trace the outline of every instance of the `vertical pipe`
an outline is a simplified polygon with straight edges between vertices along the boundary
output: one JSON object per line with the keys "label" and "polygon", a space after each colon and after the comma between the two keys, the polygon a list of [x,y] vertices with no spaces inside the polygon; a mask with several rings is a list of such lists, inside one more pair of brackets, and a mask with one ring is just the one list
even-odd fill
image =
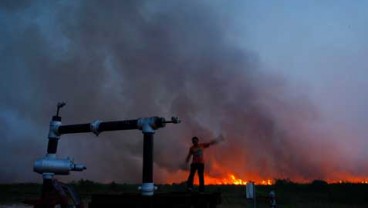
{"label": "vertical pipe", "polygon": [[48,154],[56,154],[57,150],[58,143],[59,137],[59,136],[55,134],[55,128],[57,128],[61,123],[61,117],[57,116],[53,116],[51,122],[50,121],[50,126],[48,138],[49,138],[48,142],[47,151]]}
{"label": "vertical pipe", "polygon": [[[57,115],[53,116],[51,122],[50,121],[50,126],[48,138],[47,155],[46,157],[56,157],[57,148],[58,146],[59,134],[58,136],[56,132],[55,134],[55,128],[57,128],[61,123],[61,117]],[[43,173],[43,181],[41,193],[42,199],[44,203],[45,207],[49,207],[50,199],[51,201],[50,196],[52,192],[53,188],[53,178],[54,174],[52,173]],[[59,107],[58,110],[59,112]]]}
{"label": "vertical pipe", "polygon": [[152,183],[153,181],[153,133],[144,133],[143,156],[143,183]]}
{"label": "vertical pipe", "polygon": [[53,188],[52,181],[52,179],[50,178],[45,178],[43,179],[42,190],[42,195],[41,195],[43,199],[45,199],[49,196],[47,195],[50,194]]}
{"label": "vertical pipe", "polygon": [[58,138],[49,138],[48,142],[47,153],[50,154],[56,154],[57,150],[58,142]]}
{"label": "vertical pipe", "polygon": [[154,133],[152,132],[144,133],[143,150],[143,170],[142,179],[141,194],[145,196],[153,196],[154,192],[153,175],[153,137]]}

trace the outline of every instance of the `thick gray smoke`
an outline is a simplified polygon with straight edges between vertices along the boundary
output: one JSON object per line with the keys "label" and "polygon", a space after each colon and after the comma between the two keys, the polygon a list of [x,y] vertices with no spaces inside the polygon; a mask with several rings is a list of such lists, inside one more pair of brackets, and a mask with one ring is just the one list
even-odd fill
{"label": "thick gray smoke", "polygon": [[[195,135],[203,141],[208,141],[221,133],[226,137],[226,141],[206,151],[207,173],[213,177],[226,175],[229,171],[245,179],[266,178],[289,178],[298,180],[320,178],[326,178],[332,169],[339,173],[339,159],[331,153],[337,149],[315,124],[319,120],[318,112],[303,93],[299,94],[288,88],[286,81],[274,75],[262,73],[256,54],[239,48],[227,38],[229,16],[218,12],[227,8],[205,1],[95,1],[46,1],[0,1],[0,86],[0,136],[0,182],[38,181],[41,177],[32,172],[32,162],[46,153],[48,123],[55,110],[57,101],[66,101],[67,105],[61,112],[64,124],[84,123],[96,120],[123,120],[155,115],[168,117],[175,115],[182,119],[182,124],[169,126],[156,132],[155,147],[155,182],[185,181],[185,173],[181,168],[190,144],[190,138]],[[76,162],[86,163],[88,169],[82,173],[74,173],[65,179],[83,178],[103,182],[115,181],[122,182],[139,182],[141,177],[142,134],[138,131],[102,133],[98,138],[90,134],[68,135],[61,138],[58,153],[60,157],[73,156]]]}

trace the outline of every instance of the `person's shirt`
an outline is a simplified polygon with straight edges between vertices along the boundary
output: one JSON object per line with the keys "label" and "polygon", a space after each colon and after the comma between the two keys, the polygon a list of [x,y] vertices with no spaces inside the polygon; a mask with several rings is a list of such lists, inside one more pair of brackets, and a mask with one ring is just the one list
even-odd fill
{"label": "person's shirt", "polygon": [[193,157],[192,160],[192,164],[195,163],[204,163],[204,159],[203,150],[211,145],[210,143],[199,143],[201,144],[191,146],[190,151],[190,155],[191,153]]}

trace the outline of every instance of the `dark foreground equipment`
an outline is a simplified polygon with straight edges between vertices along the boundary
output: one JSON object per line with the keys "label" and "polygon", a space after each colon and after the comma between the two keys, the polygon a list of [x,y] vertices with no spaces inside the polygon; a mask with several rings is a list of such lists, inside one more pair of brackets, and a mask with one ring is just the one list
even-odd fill
{"label": "dark foreground equipment", "polygon": [[72,186],[63,183],[58,181],[54,178],[48,186],[42,186],[50,189],[48,190],[43,190],[43,193],[40,199],[32,200],[26,200],[22,202],[29,205],[31,205],[35,208],[45,208],[58,206],[62,208],[67,208],[72,207],[69,205],[73,204],[72,208],[73,207],[78,208],[84,208],[84,206],[79,196],[79,195]]}
{"label": "dark foreground equipment", "polygon": [[181,192],[172,192],[168,193],[157,193],[151,197],[145,197],[139,194],[128,193],[117,195],[103,195],[105,194],[92,195],[91,200],[88,207],[91,208],[109,207],[110,208],[118,207],[141,208],[216,208],[217,205],[221,203],[221,193],[217,192],[213,193]]}
{"label": "dark foreground equipment", "polygon": [[[56,155],[59,141],[61,136],[66,134],[85,133],[91,132],[97,136],[101,133],[107,131],[130,130],[140,130],[143,134],[143,161],[142,184],[140,188],[141,195],[149,197],[153,196],[156,188],[153,181],[153,149],[154,135],[156,130],[164,127],[168,123],[180,124],[180,120],[176,117],[172,117],[171,120],[165,120],[165,118],[155,116],[130,120],[110,121],[105,122],[97,120],[90,123],[75,124],[69,125],[62,125],[60,113],[60,109],[65,106],[65,103],[58,103],[56,113],[52,118],[50,124],[48,138],[47,154],[43,157],[35,161],[33,167],[34,171],[42,175],[43,179],[42,194],[40,199],[33,203],[34,207],[53,208],[57,203],[64,207],[65,193],[72,193],[70,188],[66,186],[64,187],[65,191],[61,191],[60,184],[61,183],[55,182],[54,175],[69,175],[71,171],[82,171],[86,169],[85,165],[75,163],[69,158],[58,158]],[[72,198],[78,195],[73,193]],[[78,203],[73,203],[78,207]]]}

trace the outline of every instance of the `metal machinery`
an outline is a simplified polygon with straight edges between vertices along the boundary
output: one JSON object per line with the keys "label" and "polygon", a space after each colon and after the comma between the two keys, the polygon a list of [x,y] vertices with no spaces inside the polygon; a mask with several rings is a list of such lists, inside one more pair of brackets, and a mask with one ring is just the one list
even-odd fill
{"label": "metal machinery", "polygon": [[153,196],[155,188],[153,181],[153,142],[155,130],[162,128],[168,123],[180,124],[180,120],[176,117],[172,117],[171,120],[165,120],[165,118],[159,117],[151,117],[132,120],[110,121],[104,122],[97,120],[90,123],[67,125],[62,125],[59,113],[60,110],[66,103],[58,103],[56,114],[52,118],[49,130],[47,152],[46,156],[34,162],[34,171],[42,175],[43,178],[42,193],[41,199],[31,203],[35,206],[33,207],[46,208],[53,207],[58,204],[62,207],[67,207],[66,196],[68,194],[78,208],[83,206],[76,192],[70,187],[57,181],[54,177],[56,175],[69,175],[71,171],[82,171],[86,169],[85,165],[74,163],[71,159],[67,158],[63,159],[56,156],[58,142],[61,135],[68,134],[93,132],[96,136],[105,131],[129,130],[138,129],[143,133],[143,165],[142,184],[139,188],[142,196]]}

